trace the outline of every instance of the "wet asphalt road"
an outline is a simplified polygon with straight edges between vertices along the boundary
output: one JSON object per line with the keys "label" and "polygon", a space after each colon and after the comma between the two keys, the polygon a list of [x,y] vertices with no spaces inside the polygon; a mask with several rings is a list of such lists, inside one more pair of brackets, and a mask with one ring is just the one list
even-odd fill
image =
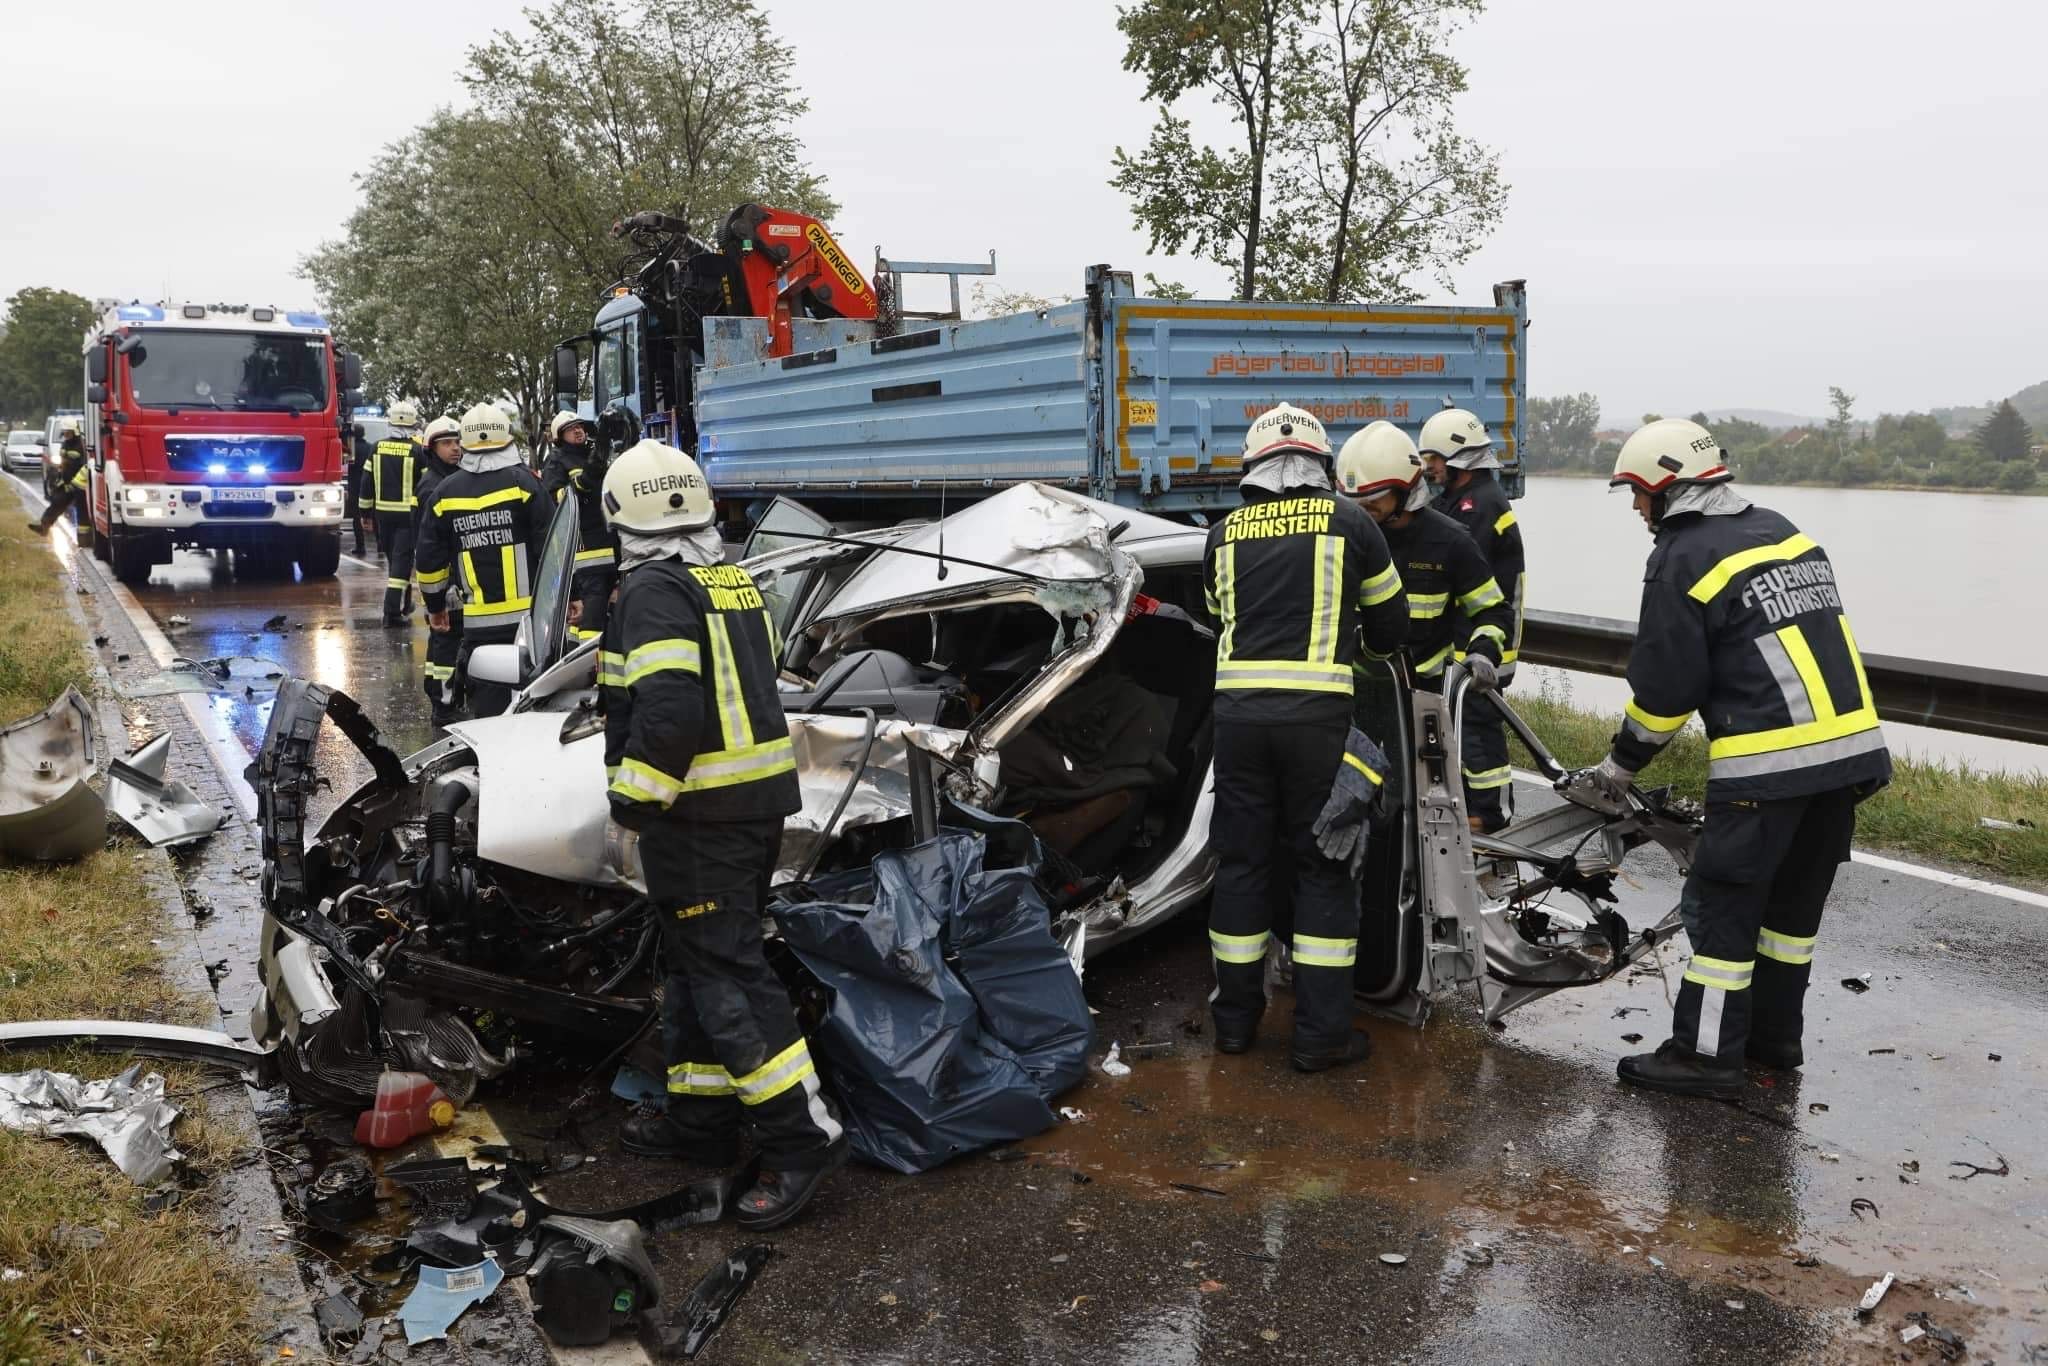
{"label": "wet asphalt road", "polygon": [[[1100,1042],[1161,1043],[1120,1080],[1097,1075],[1063,1100],[1088,1116],[1021,1144],[1017,1161],[971,1157],[920,1178],[849,1168],[804,1221],[773,1239],[780,1254],[700,1361],[1188,1362],[1203,1360],[1530,1362],[1590,1358],[1619,1362],[1936,1359],[1927,1339],[1902,1349],[1896,1335],[1914,1310],[1969,1340],[1971,1360],[2048,1361],[2048,1041],[2048,911],[1854,864],[1844,869],[1817,956],[1803,1075],[1756,1075],[1741,1106],[1629,1094],[1612,1082],[1627,1032],[1662,1038],[1667,991],[1656,972],[1536,1003],[1489,1032],[1466,1001],[1448,1005],[1422,1030],[1376,1022],[1377,1056],[1359,1069],[1303,1079],[1286,1069],[1284,995],[1251,1055],[1216,1056],[1205,1028],[1206,955],[1195,915],[1089,965]],[[337,581],[240,583],[223,558],[183,554],[134,595],[160,624],[176,613],[192,623],[167,634],[184,655],[257,655],[355,694],[402,752],[431,738],[417,681],[426,630],[379,627],[382,569],[345,561]],[[548,1188],[557,1204],[602,1208],[668,1187],[676,1170],[620,1155],[608,1142],[619,1113],[608,1104],[568,1133],[598,1159]],[[513,1077],[486,1094],[491,1117],[518,1142],[559,1132],[569,1093]],[[669,1303],[741,1238],[724,1226],[656,1238]],[[1675,899],[1673,870],[1644,861],[1622,909],[1636,924]],[[218,703],[253,751],[269,710],[261,693]],[[1900,1282],[1867,1324],[1849,1313],[1865,1286],[1889,1270]],[[357,774],[337,742],[335,790],[346,793]],[[1873,989],[1853,995],[1838,980],[1866,971]],[[1971,1176],[1956,1161],[1998,1167],[2009,1174]]]}

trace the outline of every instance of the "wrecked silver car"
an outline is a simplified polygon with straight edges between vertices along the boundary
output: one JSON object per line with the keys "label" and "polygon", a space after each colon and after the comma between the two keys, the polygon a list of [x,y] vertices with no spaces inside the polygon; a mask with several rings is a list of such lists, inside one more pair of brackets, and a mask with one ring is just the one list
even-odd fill
{"label": "wrecked silver car", "polygon": [[[932,836],[959,807],[1020,820],[1038,837],[1050,930],[1076,965],[1203,900],[1212,881],[1210,733],[1214,645],[1200,586],[1205,531],[1057,489],[1026,483],[933,523],[846,532],[792,501],[770,505],[744,554],[773,616],[804,805],[788,822],[778,881],[787,892]],[[252,778],[260,800],[267,913],[252,1030],[300,1091],[357,1103],[386,1064],[428,1073],[460,1100],[510,1062],[504,1044],[519,1033],[622,1043],[650,1019],[654,936],[634,835],[609,820],[596,687],[597,642],[574,642],[566,624],[576,519],[566,506],[550,531],[520,642],[471,662],[521,683],[510,713],[451,726],[443,740],[402,760],[346,695],[300,679],[282,686]],[[1365,872],[1376,914],[1361,944],[1359,993],[1369,1004],[1417,1019],[1432,996],[1460,983],[1481,983],[1492,1017],[1554,989],[1605,980],[1675,931],[1676,912],[1636,933],[1612,910],[1612,879],[1624,853],[1653,841],[1687,864],[1695,827],[1652,795],[1615,814],[1568,802],[1484,840],[1469,836],[1455,758],[1464,679],[1454,668],[1444,694],[1412,690],[1398,661],[1385,672],[1380,732],[1408,781]],[[334,723],[366,756],[375,776],[314,823],[322,720]],[[1524,731],[1538,762],[1563,775]]]}

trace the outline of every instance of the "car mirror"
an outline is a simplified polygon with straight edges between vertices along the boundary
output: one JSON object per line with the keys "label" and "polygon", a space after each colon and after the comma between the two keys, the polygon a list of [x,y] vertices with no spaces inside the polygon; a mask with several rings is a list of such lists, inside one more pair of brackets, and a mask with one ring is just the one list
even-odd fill
{"label": "car mirror", "polygon": [[108,364],[107,355],[103,345],[96,345],[86,354],[86,377],[89,383],[96,385],[104,384],[108,376]]}
{"label": "car mirror", "polygon": [[97,404],[104,404],[108,399],[108,391],[106,385],[101,382],[93,382],[87,386],[85,397],[88,403]]}
{"label": "car mirror", "polygon": [[514,687],[521,683],[519,649],[515,644],[487,644],[478,646],[471,651],[467,665],[468,675],[480,681]]}

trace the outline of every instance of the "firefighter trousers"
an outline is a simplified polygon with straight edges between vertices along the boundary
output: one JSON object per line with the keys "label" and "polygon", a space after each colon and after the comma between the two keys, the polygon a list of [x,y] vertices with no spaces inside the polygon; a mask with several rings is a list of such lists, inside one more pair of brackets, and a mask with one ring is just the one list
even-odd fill
{"label": "firefighter trousers", "polygon": [[410,604],[415,545],[415,530],[412,512],[377,511],[375,519],[378,539],[385,558],[387,577],[383,603],[383,613],[386,620],[395,617]]}
{"label": "firefighter trousers", "polygon": [[663,978],[662,1021],[670,1120],[690,1139],[714,1145],[735,1136],[742,1124],[751,1129],[764,1168],[778,1172],[816,1169],[843,1140],[841,1126],[827,1108],[818,1077],[786,990],[765,959],[762,931],[766,894],[783,833],[780,818],[745,822],[648,823],[638,844],[650,898],[660,925]]}
{"label": "firefighter trousers", "polygon": [[1488,827],[1497,827],[1505,818],[1502,800],[1513,779],[1505,722],[1490,696],[1472,688],[1465,693],[1462,740],[1462,769],[1467,815],[1479,817]]}
{"label": "firefighter trousers", "polygon": [[463,612],[459,606],[449,606],[449,629],[445,632],[429,631],[423,675],[424,691],[437,712],[459,706],[462,695],[462,682],[460,667],[463,661]]}
{"label": "firefighter trousers", "polygon": [[[469,675],[469,660],[476,647],[491,644],[511,644],[516,642],[518,626],[516,619],[499,618],[493,625],[480,625],[473,621],[464,624],[458,645],[455,684],[467,699],[472,715],[479,718],[500,715],[509,708],[513,690],[507,685],[477,679]],[[451,626],[456,615],[451,609]]]}
{"label": "firefighter trousers", "polygon": [[38,522],[39,529],[46,532],[67,514],[73,505],[82,502],[84,490],[67,480],[48,500],[47,505]]}
{"label": "firefighter trousers", "polygon": [[1858,793],[1847,787],[1806,797],[1756,802],[1710,802],[1696,858],[1682,894],[1680,913],[1693,950],[1674,1010],[1673,1039],[1682,1046],[1725,1065],[1741,1066],[1748,1042],[1799,1043],[1803,1030],[1803,1006],[1823,907],[1840,864],[1849,857]]}
{"label": "firefighter trousers", "polygon": [[1359,899],[1343,865],[1320,853],[1310,828],[1330,795],[1349,727],[1343,719],[1325,723],[1251,724],[1219,720],[1214,729],[1215,796],[1210,838],[1219,862],[1211,905],[1210,936],[1217,983],[1211,1006],[1218,1035],[1245,1036],[1254,1030],[1265,1008],[1263,959],[1275,931],[1291,929],[1295,1010],[1294,1049],[1302,1054],[1338,1049],[1348,1041],[1359,926]]}

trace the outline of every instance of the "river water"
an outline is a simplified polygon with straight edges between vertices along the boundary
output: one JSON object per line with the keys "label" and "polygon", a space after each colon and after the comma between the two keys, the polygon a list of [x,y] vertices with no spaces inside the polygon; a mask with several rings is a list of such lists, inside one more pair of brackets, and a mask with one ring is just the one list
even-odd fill
{"label": "river water", "polygon": [[[1842,595],[1860,646],[1873,653],[1978,665],[2048,675],[2048,609],[2040,596],[2048,584],[2048,499],[1948,493],[1759,486],[1743,488],[1753,499],[1782,513],[1825,548],[1838,573]],[[1653,543],[1623,494],[1594,479],[1538,478],[1517,506],[1528,556],[1530,606],[1633,621],[1638,613],[1642,567]],[[1926,757],[2015,770],[2048,772],[2048,748],[1886,723],[1893,748]],[[1569,686],[1574,702],[1618,711],[1628,694],[1622,681],[1532,669],[1516,688]]]}

